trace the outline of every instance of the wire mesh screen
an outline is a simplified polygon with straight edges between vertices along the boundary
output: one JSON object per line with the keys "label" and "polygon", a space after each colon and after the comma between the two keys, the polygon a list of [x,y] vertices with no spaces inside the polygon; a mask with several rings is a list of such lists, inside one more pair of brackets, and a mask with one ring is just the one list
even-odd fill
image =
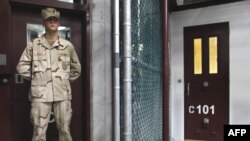
{"label": "wire mesh screen", "polygon": [[132,39],[132,94],[132,121],[133,141],[162,141],[162,110],[162,45],[162,38],[161,34],[162,28],[161,21],[160,0],[132,0]]}

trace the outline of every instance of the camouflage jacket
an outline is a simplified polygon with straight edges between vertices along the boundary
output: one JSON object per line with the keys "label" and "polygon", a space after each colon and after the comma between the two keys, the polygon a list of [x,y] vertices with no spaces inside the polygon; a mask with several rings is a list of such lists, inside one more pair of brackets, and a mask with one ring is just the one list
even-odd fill
{"label": "camouflage jacket", "polygon": [[68,41],[60,37],[51,47],[43,35],[42,37],[34,39],[34,41],[28,44],[23,53],[18,63],[17,67],[17,71],[22,77],[26,79],[31,80],[31,87],[29,97],[30,101],[39,102],[50,102],[55,101],[70,100],[72,99],[70,82],[76,79],[80,76],[81,70],[81,66],[73,45]]}

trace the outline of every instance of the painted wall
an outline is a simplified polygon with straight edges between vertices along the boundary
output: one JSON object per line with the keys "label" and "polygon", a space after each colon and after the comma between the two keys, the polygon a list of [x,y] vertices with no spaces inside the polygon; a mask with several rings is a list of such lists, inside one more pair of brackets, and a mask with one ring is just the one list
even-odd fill
{"label": "painted wall", "polygon": [[171,13],[170,18],[170,26],[171,64],[171,108],[170,106],[171,116],[171,130],[170,132],[172,140],[184,140],[184,75],[183,44],[183,27],[187,26],[198,25],[213,23],[224,22],[229,21],[230,33],[230,94],[230,124],[250,124],[250,0],[245,1],[232,3],[189,10],[175,12]]}

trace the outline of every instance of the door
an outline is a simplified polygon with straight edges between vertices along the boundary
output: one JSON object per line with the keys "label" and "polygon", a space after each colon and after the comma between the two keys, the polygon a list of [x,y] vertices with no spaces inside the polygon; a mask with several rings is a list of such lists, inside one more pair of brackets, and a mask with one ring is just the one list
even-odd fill
{"label": "door", "polygon": [[[41,26],[42,28],[42,19],[40,13],[41,9],[38,8],[34,9],[19,8],[15,7],[12,10],[11,18],[12,22],[11,27],[11,39],[12,43],[11,46],[12,70],[11,74],[13,74],[12,94],[13,110],[13,137],[15,141],[27,141],[31,140],[32,136],[32,125],[30,121],[30,103],[28,97],[30,82],[22,79],[19,75],[16,74],[16,66],[18,62],[23,51],[27,44],[27,40],[31,40],[36,37],[40,36],[43,32]],[[71,83],[72,89],[72,103],[73,113],[70,127],[73,140],[76,141],[82,141],[84,132],[88,121],[84,121],[85,110],[83,107],[84,94],[83,93],[83,74],[75,82]],[[60,25],[62,26],[60,29],[61,36],[69,40],[73,43],[75,47],[81,63],[83,65],[82,61],[83,45],[82,38],[83,40],[83,27],[82,18],[79,14],[65,13],[62,9],[61,12]],[[47,141],[58,141],[58,133],[52,116],[47,131]]]}
{"label": "door", "polygon": [[184,98],[185,112],[185,139],[200,140],[219,141],[223,141],[223,125],[229,123],[229,22],[221,23],[188,27],[184,27],[184,64],[185,94]]}

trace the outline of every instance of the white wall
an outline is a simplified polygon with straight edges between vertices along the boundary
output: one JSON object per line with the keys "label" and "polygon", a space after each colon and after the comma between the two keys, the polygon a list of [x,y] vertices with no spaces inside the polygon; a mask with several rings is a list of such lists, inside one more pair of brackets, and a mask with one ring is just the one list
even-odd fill
{"label": "white wall", "polygon": [[[213,23],[224,22],[229,21],[230,33],[230,102],[230,124],[250,124],[250,0],[245,1],[227,4],[196,9],[175,12],[171,13],[170,20],[170,26],[171,33],[170,37],[171,47],[171,107],[171,135],[173,140],[184,140],[184,80],[183,39],[183,27],[187,26],[198,25]],[[180,84],[177,80],[181,80]]]}

